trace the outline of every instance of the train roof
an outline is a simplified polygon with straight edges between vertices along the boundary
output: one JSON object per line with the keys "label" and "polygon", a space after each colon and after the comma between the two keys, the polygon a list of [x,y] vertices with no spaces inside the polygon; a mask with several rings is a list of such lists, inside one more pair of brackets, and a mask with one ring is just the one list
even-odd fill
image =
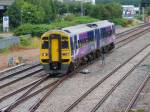
{"label": "train roof", "polygon": [[109,20],[105,20],[103,21],[99,21],[91,23],[86,24],[82,24],[78,25],[65,28],[61,29],[64,31],[70,34],[76,34],[79,33],[77,34],[84,32],[90,31],[96,29],[97,27],[100,28],[107,27],[111,25],[112,25],[114,24],[108,21]]}

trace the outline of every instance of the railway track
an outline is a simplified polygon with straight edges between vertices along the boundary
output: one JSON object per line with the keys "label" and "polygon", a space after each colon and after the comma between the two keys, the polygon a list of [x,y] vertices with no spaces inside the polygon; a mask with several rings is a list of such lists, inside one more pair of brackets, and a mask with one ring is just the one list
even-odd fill
{"label": "railway track", "polygon": [[[70,77],[77,72],[82,69],[89,65],[90,64],[87,64],[76,70],[70,74],[63,77],[51,83],[50,83],[42,88],[38,90],[31,94],[29,94],[32,90],[44,81],[45,79],[42,78],[42,79],[32,82],[34,83],[28,84],[29,85],[22,87],[24,88],[21,88],[7,95],[2,97],[1,99],[0,97],[0,102],[6,99],[11,96],[16,94],[30,87],[31,87],[27,92],[20,97],[12,104],[5,108],[1,109],[1,111],[8,112],[10,111],[21,103],[38,94],[43,91],[47,89],[49,89],[49,91],[45,93],[45,95],[39,99],[40,100],[33,105],[31,107],[29,110],[31,112],[37,111],[36,110],[40,105],[54,90],[63,82],[68,78]],[[113,72],[115,72],[120,68],[123,66],[137,55],[144,49],[146,48],[146,47],[142,49],[132,57],[125,62],[124,64],[119,66],[109,74],[108,75],[108,76],[103,78],[103,81],[102,80],[97,84],[97,88],[101,83],[105,80],[112,75],[113,75]],[[77,100],[73,105],[75,105],[76,106],[80,101],[81,100]],[[64,112],[67,112],[74,108],[74,107],[70,106],[72,107],[68,107],[71,109],[68,109]],[[93,60],[92,63],[96,62],[96,61],[100,59],[95,59],[97,60]],[[85,97],[91,92],[89,91],[90,92],[82,97]],[[9,85],[13,83],[11,83],[9,84],[3,87],[5,87]],[[96,85],[95,87],[93,87],[91,88],[95,89]],[[38,72],[42,70],[42,69],[38,71],[35,72]],[[23,79],[18,79],[18,81],[21,80]],[[12,82],[14,83],[17,81]],[[47,76],[46,79],[48,79]],[[43,81],[40,80],[44,79],[43,80]],[[32,75],[31,73],[30,76]],[[6,78],[2,79],[3,80]],[[0,88],[1,90],[1,85]],[[11,77],[10,75],[9,77]]]}
{"label": "railway track", "polygon": [[1,112],[9,112],[17,106],[24,102],[25,101],[37,95],[47,89],[50,88],[55,85],[58,81],[59,80],[57,80],[53,82],[48,84],[40,89],[39,89],[32,93],[28,95],[26,94],[27,95],[22,95],[24,96],[20,98],[16,101],[10,105],[6,107],[1,108],[0,111]]}
{"label": "railway track", "polygon": [[[45,99],[49,96],[50,96],[51,93],[64,81],[69,77],[70,77],[75,73],[79,71],[81,69],[86,68],[84,67],[90,65],[88,64],[86,65],[81,67],[80,69],[76,70],[70,74],[68,75],[66,75],[55,83],[49,90],[48,93],[47,91],[43,97],[40,97],[42,98],[37,101],[39,102],[37,102],[33,105],[30,107],[29,112],[33,112],[37,110],[37,109]],[[128,61],[128,62],[132,59],[145,49],[150,45],[148,45],[142,49],[136,54],[135,55],[135,56],[131,57]],[[143,58],[144,59],[139,62],[141,62],[145,59]],[[112,75],[114,74],[112,74],[110,72],[109,76],[110,74]],[[126,61],[124,64],[127,63]],[[123,66],[122,64],[120,67],[120,69],[122,65]],[[117,71],[117,70],[118,69],[114,70]],[[149,55],[145,56],[146,57]],[[134,70],[133,68],[132,71]],[[64,111],[67,112],[69,111]],[[94,61],[96,61],[95,59]],[[137,64],[136,66],[138,66]],[[118,68],[119,70],[119,67]]]}
{"label": "railway track", "polygon": [[119,33],[116,34],[116,38],[121,38],[121,37],[126,35],[127,34],[131,33],[136,32],[142,28],[144,28],[150,25],[149,23],[145,23],[147,24],[143,24],[132,29],[127,30],[123,32]]}
{"label": "railway track", "polygon": [[[29,110],[31,112],[33,112],[37,110],[37,109],[40,105],[52,92],[64,81],[69,77],[71,76],[66,76],[64,77],[55,84],[40,100],[37,101],[39,102],[37,102],[32,106],[31,107]],[[129,61],[134,58],[134,57],[142,51],[150,45],[148,45],[142,49],[134,56],[127,61]],[[139,64],[148,56],[149,55],[145,56],[146,57],[142,60],[141,60]],[[124,65],[120,66],[120,68],[126,64],[125,63],[127,63],[126,61],[124,64]],[[130,71],[131,73],[135,68]],[[117,49],[120,48],[119,46]],[[79,70],[74,71],[76,72]],[[64,111],[67,112],[67,111],[68,110]],[[145,31],[144,29],[143,32]],[[113,70],[116,71],[118,70]],[[138,66],[137,64],[136,66]],[[147,30],[147,29],[146,28],[146,30]],[[138,34],[139,36],[139,33]],[[134,34],[134,36],[135,36],[135,35]],[[127,39],[126,38],[126,40],[127,40]],[[135,39],[134,38],[134,40],[135,40]],[[131,41],[130,40],[130,42],[131,42]],[[128,41],[128,43],[129,43],[129,42]],[[126,44],[127,44],[127,43],[126,42]],[[125,44],[124,43],[124,45],[125,45]],[[123,45],[122,44],[122,46],[123,46]],[[84,67],[83,66],[83,68],[84,68]],[[119,69],[119,68],[118,67],[118,69]],[[129,75],[129,74],[128,73],[128,75]],[[126,75],[126,77],[127,77],[127,76]]]}
{"label": "railway track", "polygon": [[27,96],[21,98],[14,104],[13,105],[13,106],[2,109],[0,109],[4,112],[8,112],[10,111],[17,106],[23,102],[29,99],[30,98],[32,98],[34,96],[47,89],[50,88],[46,94],[44,94],[43,98],[42,96],[40,100],[33,105],[31,107],[29,111],[32,112],[36,111],[36,110],[45,99],[49,96],[50,96],[51,93],[61,84],[67,79],[77,72],[84,68],[92,63],[93,63],[98,60],[100,59],[95,59],[97,60],[93,60],[92,62],[85,65],[80,68],[76,69],[76,70],[69,74],[67,74],[63,77],[47,85],[31,94]]}
{"label": "railway track", "polygon": [[[41,65],[38,63],[39,64],[36,63],[34,64],[23,67],[23,69],[18,69],[17,71],[9,73],[9,74],[6,73],[5,75],[3,74],[5,76],[1,77],[0,76],[0,81],[3,81],[4,80],[12,77],[20,74],[26,71],[34,68]],[[15,71],[17,69],[15,66]],[[24,65],[23,63],[22,67]],[[21,66],[20,64],[19,68]],[[13,70],[12,68],[11,71]],[[5,72],[6,72],[6,71],[5,70]]]}
{"label": "railway track", "polygon": [[[63,77],[47,85],[40,89],[29,95],[23,96],[23,97],[18,99],[15,103],[7,107],[1,109],[2,112],[9,112],[14,108],[19,105],[23,102],[34,96],[47,89],[50,88],[48,92],[37,102],[33,105],[32,106],[29,111],[32,112],[34,112],[40,105],[53,91],[62,83],[67,79],[77,72],[81,70],[87,66],[90,65],[100,59],[96,59],[96,60],[91,61],[93,62],[87,63],[87,64],[82,66],[71,73],[69,74],[67,74]],[[16,91],[14,91],[14,92],[7,95],[1,98],[1,100],[8,99],[6,98],[10,97],[15,94],[21,91],[22,91],[32,85],[30,84]],[[33,82],[34,84],[36,83],[34,82]]]}
{"label": "railway track", "polygon": [[131,99],[128,105],[124,111],[125,112],[129,112],[132,107],[140,94],[143,89],[150,78],[150,73],[148,71],[147,76],[143,82],[139,87],[134,95]]}
{"label": "railway track", "polygon": [[25,90],[28,88],[29,88],[41,81],[41,79],[39,79],[26,85],[12,92],[7,94],[7,95],[0,97],[0,103],[1,103],[5,100],[13,96],[13,95],[17,95],[16,94]]}
{"label": "railway track", "polygon": [[27,65],[25,63],[21,63],[23,64],[20,64],[16,66],[14,66],[10,68],[5,69],[1,71],[0,70],[0,75],[2,75],[6,73],[10,72],[23,67]]}
{"label": "railway track", "polygon": [[[72,104],[63,112],[69,112],[77,105],[85,98],[94,90],[106,80],[115,73],[122,67],[125,65],[139,54],[145,49],[148,47],[149,47],[150,44],[149,44],[143,48],[133,56],[129,59],[124,62],[124,63],[120,65],[115,69],[104,77],[97,83],[93,86],[86,92],[80,97]],[[108,97],[121,83],[125,78],[126,80],[126,78],[139,64],[148,56],[149,56],[150,53],[148,53],[142,60],[129,71],[123,78],[119,80],[117,84],[108,92],[92,110],[91,112],[95,112],[100,106]]]}
{"label": "railway track", "polygon": [[123,35],[126,37],[122,39],[123,38],[119,39],[117,37],[116,43],[115,44],[117,49],[133,41],[138,38],[139,38],[145,34],[146,33],[150,32],[150,24],[146,25],[145,27],[143,26],[144,29],[141,30],[137,32],[135,32],[132,34],[128,33],[128,36],[127,34]]}
{"label": "railway track", "polygon": [[[10,105],[6,107],[4,107],[5,109],[5,111],[8,111],[6,112],[11,111],[12,108],[16,107],[19,100],[25,97],[30,93],[37,87],[45,81],[49,79],[49,76],[46,76],[40,79],[35,82],[31,83],[32,87],[29,89],[23,94],[18,98]],[[7,95],[0,99],[3,100],[5,97],[5,99],[9,97],[10,95],[10,94],[8,95]],[[17,94],[16,93],[16,91],[12,93],[11,95]],[[3,110],[2,108],[1,110]],[[46,75],[46,74],[45,73],[45,75]]]}
{"label": "railway track", "polygon": [[[8,82],[9,83],[5,83],[0,85],[0,89],[1,89],[8,86],[13,84],[19,81],[31,76],[36,74],[37,73],[41,72],[42,70],[43,72],[43,68],[42,67],[38,67],[37,70],[33,71],[30,70],[34,68],[29,68],[29,73],[26,74],[20,77]],[[27,71],[26,70],[26,72],[27,72]],[[24,72],[23,71],[23,73],[24,73]],[[1,83],[2,83],[2,82],[1,81]]]}

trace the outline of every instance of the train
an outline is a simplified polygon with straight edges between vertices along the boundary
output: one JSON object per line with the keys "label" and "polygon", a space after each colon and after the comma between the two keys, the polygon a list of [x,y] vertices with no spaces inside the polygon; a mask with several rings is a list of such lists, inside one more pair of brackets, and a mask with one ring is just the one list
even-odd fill
{"label": "train", "polygon": [[63,28],[59,30],[51,30],[44,33],[41,37],[40,58],[40,62],[44,69],[46,73],[51,74],[49,75],[60,74],[65,74],[70,72],[89,61],[100,56],[101,52],[108,52],[115,48],[115,43],[114,45],[115,39],[115,24],[107,20],[102,20],[104,21],[99,21],[90,23],[77,25],[65,28]]}

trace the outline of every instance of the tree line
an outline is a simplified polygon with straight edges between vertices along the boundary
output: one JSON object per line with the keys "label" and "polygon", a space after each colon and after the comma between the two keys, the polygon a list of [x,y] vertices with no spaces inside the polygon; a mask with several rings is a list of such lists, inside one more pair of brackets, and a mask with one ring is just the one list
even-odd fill
{"label": "tree line", "polygon": [[50,23],[59,19],[66,15],[71,14],[79,16],[79,14],[80,16],[82,9],[85,16],[88,16],[99,19],[108,19],[121,18],[122,14],[122,11],[121,4],[116,3],[102,4],[98,4],[94,5],[87,3],[82,5],[84,6],[81,9],[81,3],[79,2],[74,3],[70,4],[62,3],[55,0],[15,0],[15,1],[8,9],[5,14],[6,16],[7,14],[10,18],[10,23],[12,27],[16,27],[22,24],[26,23],[39,24],[46,23]]}

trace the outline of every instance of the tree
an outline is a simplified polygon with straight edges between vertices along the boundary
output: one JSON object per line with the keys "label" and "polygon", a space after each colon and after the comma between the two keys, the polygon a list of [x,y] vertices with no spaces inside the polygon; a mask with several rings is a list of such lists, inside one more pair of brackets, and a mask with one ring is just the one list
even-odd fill
{"label": "tree", "polygon": [[10,19],[10,25],[13,27],[19,26],[21,23],[20,24],[21,18],[21,14],[20,10],[17,5],[15,1],[11,6],[10,6],[5,14],[6,15],[8,15]]}
{"label": "tree", "polygon": [[35,5],[39,7],[42,7],[43,8],[45,13],[45,17],[43,18],[45,18],[45,22],[50,22],[50,21],[55,19],[56,17],[56,11],[58,7],[56,9],[57,2],[59,4],[61,4],[54,0],[24,0],[27,2],[31,4]]}
{"label": "tree", "polygon": [[145,10],[146,15],[150,16],[150,7],[147,7]]}
{"label": "tree", "polygon": [[104,4],[90,5],[86,4],[88,5],[85,5],[86,9],[86,15],[100,19],[107,19],[120,18],[122,15],[122,9],[120,4],[108,3],[110,4]]}
{"label": "tree", "polygon": [[45,17],[45,13],[43,8],[36,5],[34,5],[23,0],[16,0],[8,9],[5,14],[6,16],[7,14],[10,18],[10,25],[14,27],[18,26],[23,23],[41,23],[43,22]]}
{"label": "tree", "polygon": [[21,10],[22,14],[21,12],[22,19],[22,22],[25,23],[42,23],[44,21],[45,13],[43,8],[41,7],[39,7],[35,5],[29,4],[31,3],[24,2],[23,7],[22,5]]}

